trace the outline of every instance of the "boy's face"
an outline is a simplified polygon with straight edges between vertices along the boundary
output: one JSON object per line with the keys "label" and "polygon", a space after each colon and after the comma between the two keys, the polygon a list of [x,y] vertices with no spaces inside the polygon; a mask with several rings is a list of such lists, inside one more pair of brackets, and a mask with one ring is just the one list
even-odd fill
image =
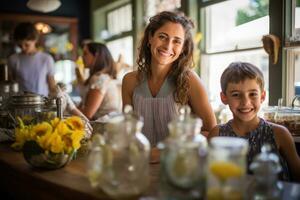
{"label": "boy's face", "polygon": [[225,95],[222,91],[221,95],[221,99],[223,103],[227,105],[228,104],[230,109],[233,114],[234,118],[245,122],[252,120],[257,117],[257,114],[260,108],[261,104],[265,99],[266,94],[265,91],[261,91],[259,84],[257,83],[255,79],[247,79],[242,82],[237,83],[229,83],[227,87],[226,93]]}
{"label": "boy's face", "polygon": [[23,41],[19,41],[18,44],[21,49],[23,53],[28,54],[34,53],[36,50],[36,42],[38,41],[34,40],[21,40]]}

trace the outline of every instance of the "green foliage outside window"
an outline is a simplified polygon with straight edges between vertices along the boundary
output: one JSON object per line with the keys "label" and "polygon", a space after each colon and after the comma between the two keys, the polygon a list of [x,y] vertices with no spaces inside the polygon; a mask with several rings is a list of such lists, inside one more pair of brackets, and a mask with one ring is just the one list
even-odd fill
{"label": "green foliage outside window", "polygon": [[[269,14],[269,0],[251,0],[248,7],[241,9],[240,8],[237,12],[236,23],[237,26],[254,20],[265,16]],[[297,0],[297,3],[300,2],[300,0]]]}

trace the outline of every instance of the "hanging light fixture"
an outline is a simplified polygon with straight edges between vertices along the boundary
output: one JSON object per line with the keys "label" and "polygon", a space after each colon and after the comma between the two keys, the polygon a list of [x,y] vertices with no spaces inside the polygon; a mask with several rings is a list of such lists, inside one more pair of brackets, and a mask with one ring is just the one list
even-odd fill
{"label": "hanging light fixture", "polygon": [[32,10],[41,12],[45,13],[53,11],[60,7],[61,3],[60,0],[29,0],[27,3],[27,7],[31,9]]}

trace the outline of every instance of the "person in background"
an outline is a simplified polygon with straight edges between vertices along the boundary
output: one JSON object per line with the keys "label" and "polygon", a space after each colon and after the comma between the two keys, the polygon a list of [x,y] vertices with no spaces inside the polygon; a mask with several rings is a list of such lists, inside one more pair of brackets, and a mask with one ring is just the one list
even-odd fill
{"label": "person in background", "polygon": [[262,72],[255,66],[249,63],[241,62],[233,62],[226,68],[221,77],[221,99],[224,104],[228,105],[233,115],[233,119],[224,124],[217,125],[209,134],[209,139],[216,136],[227,136],[243,138],[249,142],[249,151],[247,155],[248,168],[256,155],[260,153],[262,146],[266,143],[270,143],[273,152],[279,156],[283,171],[280,176],[284,180],[289,180],[290,176],[289,172],[291,172],[292,178],[294,180],[300,181],[300,160],[297,154],[294,142],[290,132],[283,126],[268,122],[261,118],[257,115],[262,103],[265,99],[266,95],[264,88],[264,80]]}
{"label": "person in background", "polygon": [[121,97],[120,92],[117,85],[116,76],[116,70],[114,61],[110,52],[106,46],[101,43],[91,42],[84,45],[83,50],[83,62],[85,67],[89,68],[90,74],[88,78],[84,82],[84,84],[80,84],[80,90],[82,101],[79,107],[82,113],[90,119],[96,119],[112,112],[117,112],[121,111],[120,105]]}
{"label": "person in background", "polygon": [[216,120],[206,92],[204,86],[199,77],[195,72],[190,69],[193,67],[193,52],[194,46],[191,31],[193,27],[192,21],[180,13],[164,11],[150,18],[150,22],[147,26],[140,44],[137,62],[138,69],[125,75],[123,79],[122,88],[123,107],[127,104],[132,105],[135,112],[144,118],[144,126],[142,131],[149,140],[153,148],[157,143],[165,138],[168,134],[168,130],[167,126],[170,121],[179,115],[179,106],[188,104],[191,108],[192,112],[203,120],[202,134],[206,135],[216,124]]}
{"label": "person in background", "polygon": [[54,61],[52,57],[48,54],[44,52],[38,51],[36,44],[39,38],[39,34],[35,27],[32,23],[28,22],[24,22],[17,25],[14,31],[13,37],[15,41],[21,49],[22,52],[11,55],[8,59],[9,76],[11,80],[17,81],[20,87],[20,91],[25,92],[30,92],[42,95],[47,96],[52,93],[55,93],[55,89],[56,85],[54,78]]}

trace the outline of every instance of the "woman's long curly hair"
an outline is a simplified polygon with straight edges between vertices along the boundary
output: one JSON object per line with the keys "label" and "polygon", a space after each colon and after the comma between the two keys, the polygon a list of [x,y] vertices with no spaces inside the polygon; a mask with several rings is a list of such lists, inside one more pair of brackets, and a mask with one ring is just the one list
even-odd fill
{"label": "woman's long curly hair", "polygon": [[170,12],[168,11],[164,11],[150,18],[150,22],[147,26],[144,32],[144,35],[138,48],[139,52],[137,60],[139,78],[141,78],[142,74],[146,74],[148,78],[152,76],[151,65],[151,50],[149,44],[149,39],[150,35],[153,36],[156,31],[161,27],[168,22],[177,23],[181,24],[185,31],[185,35],[183,48],[181,53],[177,60],[172,64],[172,68],[170,74],[174,79],[174,83],[176,87],[173,95],[176,103],[185,104],[188,102],[188,91],[190,87],[189,82],[189,69],[193,67],[193,55],[194,45],[191,30],[194,26],[193,22],[181,13]]}
{"label": "woman's long curly hair", "polygon": [[100,72],[105,73],[109,75],[113,78],[115,79],[116,77],[116,66],[112,56],[109,50],[105,44],[95,42],[92,42],[85,44],[92,55],[95,56],[95,60],[93,68],[91,69],[89,78],[86,80],[85,84],[88,84],[89,81],[92,76],[96,73],[102,71]]}

